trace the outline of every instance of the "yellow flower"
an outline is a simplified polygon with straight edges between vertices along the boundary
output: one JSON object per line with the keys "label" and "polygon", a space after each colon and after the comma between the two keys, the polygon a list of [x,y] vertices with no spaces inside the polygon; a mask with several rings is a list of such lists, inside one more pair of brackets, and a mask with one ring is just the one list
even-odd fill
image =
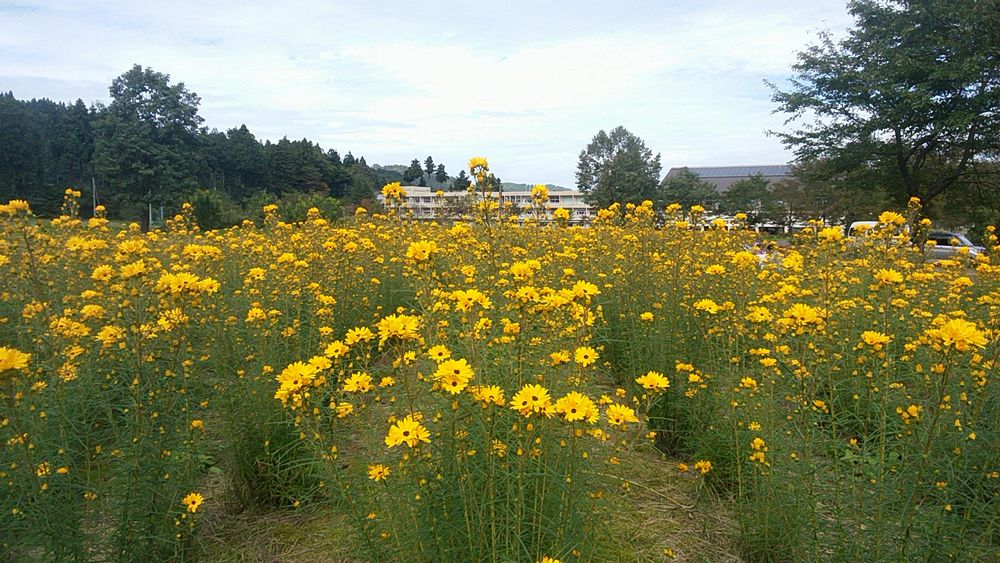
{"label": "yellow flower", "polygon": [[412,315],[393,314],[385,317],[378,322],[376,327],[379,333],[380,345],[383,345],[389,338],[398,338],[404,340],[411,340],[419,338],[420,318]]}
{"label": "yellow flower", "polygon": [[570,356],[568,351],[558,351],[550,354],[549,357],[551,361],[551,366],[556,366],[570,362]]}
{"label": "yellow flower", "polygon": [[508,446],[504,443],[499,440],[495,439],[492,442],[492,451],[499,457],[505,457],[507,452]]}
{"label": "yellow flower", "polygon": [[341,402],[341,403],[334,405],[332,403],[331,407],[335,410],[337,418],[345,418],[351,414],[354,410],[353,405],[347,402]]}
{"label": "yellow flower", "polygon": [[452,394],[456,394],[462,391],[467,386],[469,381],[474,377],[474,373],[471,367],[465,359],[454,359],[441,362],[432,377],[440,384],[443,389]]}
{"label": "yellow flower", "polygon": [[549,192],[547,186],[542,184],[537,184],[533,186],[531,191],[531,195],[534,202],[539,204],[543,204],[548,201],[549,196]]}
{"label": "yellow flower", "polygon": [[329,344],[324,351],[324,355],[330,358],[338,358],[344,356],[349,351],[349,347],[341,341],[337,340]]}
{"label": "yellow flower", "polygon": [[719,305],[714,302],[713,300],[705,298],[697,301],[693,305],[695,309],[701,311],[706,312],[710,314],[716,314],[720,309]]}
{"label": "yellow flower", "polygon": [[903,224],[906,220],[904,216],[898,213],[890,211],[885,211],[878,216],[878,221],[883,224],[889,224],[898,226]]}
{"label": "yellow flower", "polygon": [[221,285],[215,280],[211,278],[201,278],[188,272],[180,272],[175,274],[169,273],[163,274],[156,283],[156,291],[175,295],[184,293],[188,294],[209,293],[216,293]]}
{"label": "yellow flower", "polygon": [[608,420],[608,423],[614,426],[625,425],[639,421],[633,409],[624,405],[615,403],[607,407],[605,414]]}
{"label": "yellow flower", "polygon": [[574,361],[581,366],[586,367],[595,363],[599,356],[596,350],[588,346],[583,346],[576,349],[574,355]]}
{"label": "yellow flower", "polygon": [[114,268],[109,265],[99,265],[92,271],[91,278],[92,280],[105,282],[111,279],[114,273]]}
{"label": "yellow flower", "polygon": [[967,351],[972,347],[983,348],[987,343],[987,338],[978,328],[975,323],[960,318],[951,319],[925,331],[926,336],[930,337],[936,346],[941,346],[945,348],[952,347],[961,352]]}
{"label": "yellow flower", "polygon": [[188,322],[189,318],[180,308],[172,308],[163,312],[157,320],[157,326],[165,331],[169,331]]}
{"label": "yellow flower", "polygon": [[796,329],[799,334],[808,329],[813,329],[822,327],[825,322],[826,311],[822,309],[799,303],[796,303],[784,312],[782,318],[778,320],[778,323],[788,328]]}
{"label": "yellow flower", "polygon": [[750,308],[749,313],[744,317],[749,321],[755,323],[761,323],[773,321],[773,316],[767,307],[755,306]]}
{"label": "yellow flower", "polygon": [[911,404],[905,408],[897,407],[896,411],[901,417],[905,424],[909,424],[912,422],[917,422],[920,420],[922,412],[922,406]]}
{"label": "yellow flower", "polygon": [[565,419],[570,422],[584,420],[588,422],[593,423],[597,421],[599,416],[599,412],[592,399],[581,393],[574,391],[569,393],[565,396],[557,400],[554,406],[556,412],[563,415]]}
{"label": "yellow flower", "polygon": [[505,318],[501,320],[504,323],[503,328],[504,335],[515,336],[521,333],[521,327],[520,323],[512,322]]}
{"label": "yellow flower", "polygon": [[288,365],[277,377],[278,382],[284,387],[288,387],[292,389],[297,389],[311,383],[317,374],[316,367],[300,361]]}
{"label": "yellow flower", "polygon": [[352,393],[364,393],[374,389],[371,376],[369,374],[362,372],[356,372],[349,377],[344,383],[343,387],[344,391]]}
{"label": "yellow flower", "polygon": [[901,273],[893,269],[879,269],[874,276],[876,281],[883,285],[903,283],[903,277]]}
{"label": "yellow flower", "polygon": [[843,227],[837,226],[832,226],[821,229],[817,234],[818,238],[822,241],[827,242],[836,242],[842,240],[844,237],[844,232]]}
{"label": "yellow flower", "polygon": [[439,363],[451,357],[451,353],[448,348],[442,345],[435,345],[428,350],[427,355],[430,359],[434,360]]}
{"label": "yellow flower", "polygon": [[253,324],[267,320],[267,314],[262,308],[258,307],[251,307],[248,311],[245,322],[249,324]]}
{"label": "yellow flower", "polygon": [[577,281],[572,288],[572,292],[576,298],[581,298],[589,301],[590,298],[600,294],[601,293],[598,287],[592,283],[584,281]]}
{"label": "yellow flower", "polygon": [[531,279],[541,268],[541,263],[537,260],[528,260],[526,261],[516,261],[512,263],[508,269],[509,273],[518,281],[526,281]]}
{"label": "yellow flower", "polygon": [[410,243],[405,256],[417,262],[421,262],[429,260],[438,249],[437,245],[435,241],[428,241],[423,240]]}
{"label": "yellow flower", "polygon": [[388,447],[393,447],[405,443],[411,448],[416,446],[420,442],[430,443],[429,431],[422,425],[414,419],[412,415],[408,415],[403,419],[398,421],[392,425],[384,441]]}
{"label": "yellow flower", "polygon": [[712,463],[707,460],[699,460],[694,463],[693,466],[696,469],[703,475],[707,474],[712,468]]}
{"label": "yellow flower", "polygon": [[476,156],[471,158],[468,163],[469,168],[471,173],[475,176],[477,169],[484,170],[489,170],[488,160],[484,157],[480,157]]}
{"label": "yellow flower", "polygon": [[504,393],[503,389],[496,385],[489,386],[479,386],[475,387],[470,390],[475,400],[482,403],[484,408],[492,404],[500,406],[504,406],[505,402]]}
{"label": "yellow flower", "polygon": [[384,185],[381,191],[382,195],[390,202],[399,202],[407,196],[407,192],[402,187],[400,182],[393,182]]}
{"label": "yellow flower", "polygon": [[524,416],[528,416],[533,413],[545,413],[551,405],[551,398],[546,388],[536,384],[525,384],[520,391],[516,393],[510,402],[511,409],[519,411]]}
{"label": "yellow flower", "polygon": [[448,296],[455,301],[455,309],[462,312],[470,312],[473,307],[477,305],[484,310],[492,308],[492,303],[488,296],[476,289],[471,289],[467,290],[456,290]]}
{"label": "yellow flower", "polygon": [[391,472],[390,468],[382,464],[373,464],[368,466],[368,478],[374,481],[381,481],[386,479]]}
{"label": "yellow flower", "polygon": [[347,331],[345,335],[344,342],[347,346],[352,346],[359,342],[370,341],[376,337],[372,331],[366,327],[356,327],[358,328],[353,328]]}
{"label": "yellow flower", "polygon": [[27,370],[31,354],[22,352],[12,348],[4,347],[0,347],[0,372],[11,370]]}
{"label": "yellow flower", "polygon": [[196,513],[199,509],[205,498],[200,494],[196,492],[191,492],[182,499],[182,504],[186,505],[186,510],[191,513]]}
{"label": "yellow flower", "polygon": [[122,279],[127,279],[144,274],[147,271],[145,262],[141,259],[137,261],[126,265],[121,268],[120,273]]}
{"label": "yellow flower", "polygon": [[864,331],[861,336],[863,343],[874,348],[876,350],[881,350],[883,346],[891,341],[891,337],[883,333],[874,331]]}
{"label": "yellow flower", "polygon": [[654,320],[654,314],[651,312],[648,311],[641,313],[639,317],[641,321],[649,322]]}
{"label": "yellow flower", "polygon": [[314,356],[308,360],[308,364],[320,371],[328,369],[332,366],[332,362],[328,358],[324,356]]}
{"label": "yellow flower", "polygon": [[648,371],[645,375],[641,376],[635,380],[638,383],[646,390],[661,391],[669,388],[670,384],[669,379],[661,373],[654,371]]}
{"label": "yellow flower", "polygon": [[749,458],[752,461],[763,464],[767,464],[765,452],[768,452],[768,448],[764,440],[759,437],[755,437],[750,444],[752,452]]}
{"label": "yellow flower", "polygon": [[4,213],[10,215],[16,215],[20,213],[26,214],[30,213],[30,207],[27,201],[18,199],[10,200],[7,205],[0,206],[0,213]]}

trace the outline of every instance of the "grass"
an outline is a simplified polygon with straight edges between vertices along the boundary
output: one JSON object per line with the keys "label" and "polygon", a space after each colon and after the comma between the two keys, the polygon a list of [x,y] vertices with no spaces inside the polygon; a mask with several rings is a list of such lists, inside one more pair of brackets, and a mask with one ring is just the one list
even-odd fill
{"label": "grass", "polygon": [[[609,479],[605,493],[611,495],[616,509],[607,524],[607,535],[618,540],[605,552],[610,561],[703,561],[726,562],[741,561],[736,548],[738,525],[721,500],[701,485],[703,480],[688,473],[679,473],[676,462],[648,448],[630,451],[620,458],[628,481]],[[335,562],[360,560],[365,549],[360,539],[356,537],[347,514],[333,503],[314,504],[298,509],[267,509],[240,511],[234,503],[228,502],[221,476],[213,476],[213,481],[204,487],[212,500],[206,502],[206,518],[200,531],[196,555],[196,560],[235,562],[265,561],[280,562]]]}
{"label": "grass", "polygon": [[628,492],[617,497],[621,508],[608,523],[613,537],[621,538],[624,546],[622,561],[741,561],[735,546],[738,526],[721,499],[704,487],[704,480],[689,473],[682,473],[677,470],[677,462],[645,448],[621,457],[624,475],[628,475]]}

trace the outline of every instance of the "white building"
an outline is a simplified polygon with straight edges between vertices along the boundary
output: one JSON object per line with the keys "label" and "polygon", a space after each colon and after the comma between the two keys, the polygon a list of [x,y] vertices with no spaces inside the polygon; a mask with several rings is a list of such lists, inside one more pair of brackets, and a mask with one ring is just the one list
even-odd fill
{"label": "white building", "polygon": [[[421,186],[402,186],[406,193],[406,205],[414,218],[428,220],[446,218],[450,211],[460,207],[469,194],[465,191],[444,191],[439,196],[437,190]],[[571,190],[551,190],[547,205],[547,220],[551,220],[552,212],[560,207],[570,212],[570,223],[577,224],[589,223],[595,215],[594,209],[584,201],[584,194]],[[521,220],[533,217],[531,209],[532,203],[531,193],[526,191],[505,191],[501,194],[504,204],[520,210]],[[497,200],[500,196],[500,192],[493,192],[492,197]],[[384,199],[379,193],[378,200],[384,204]]]}

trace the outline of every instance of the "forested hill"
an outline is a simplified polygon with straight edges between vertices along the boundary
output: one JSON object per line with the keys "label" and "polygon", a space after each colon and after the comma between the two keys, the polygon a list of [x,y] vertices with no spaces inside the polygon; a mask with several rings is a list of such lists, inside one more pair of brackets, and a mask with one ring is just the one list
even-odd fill
{"label": "forested hill", "polygon": [[[57,212],[65,187],[72,186],[84,191],[84,204],[92,204],[92,187],[96,185],[99,203],[107,205],[112,215],[133,216],[136,205],[118,187],[108,172],[132,168],[153,178],[160,171],[170,179],[152,199],[154,204],[169,205],[199,187],[217,190],[238,202],[262,193],[280,197],[287,191],[317,192],[354,201],[373,198],[374,190],[386,182],[400,180],[402,174],[386,169],[377,170],[368,166],[363,157],[356,158],[349,152],[342,156],[334,149],[325,149],[307,139],[260,142],[245,125],[222,132],[198,128],[189,138],[168,142],[142,123],[121,136],[132,139],[131,150],[122,150],[101,136],[108,128],[107,108],[97,104],[88,107],[81,99],[69,105],[44,99],[23,101],[9,92],[0,94],[0,199],[21,198],[29,200],[37,214],[47,215]],[[147,151],[142,142],[150,137],[157,142]]]}
{"label": "forested hill", "polygon": [[[106,206],[111,217],[130,219],[144,218],[147,205],[164,206],[168,215],[199,189],[212,190],[214,199],[223,198],[225,205],[246,207],[264,201],[303,194],[335,198],[347,204],[371,204],[379,187],[394,180],[462,190],[465,175],[460,173],[458,186],[440,163],[427,174],[420,164],[416,173],[401,166],[369,166],[364,157],[325,148],[307,139],[262,142],[244,125],[223,131],[201,127],[202,120],[197,114],[198,96],[183,89],[183,84],[171,85],[167,76],[137,66],[112,83],[112,104],[86,104],[82,99],[70,104],[43,99],[20,100],[11,92],[0,93],[0,202],[16,198],[28,200],[36,214],[47,216],[57,214],[66,187],[73,187],[83,192],[84,214],[89,214],[96,188],[97,202]],[[128,92],[148,92],[145,96],[128,96]],[[157,107],[148,107],[150,100],[161,100]]]}

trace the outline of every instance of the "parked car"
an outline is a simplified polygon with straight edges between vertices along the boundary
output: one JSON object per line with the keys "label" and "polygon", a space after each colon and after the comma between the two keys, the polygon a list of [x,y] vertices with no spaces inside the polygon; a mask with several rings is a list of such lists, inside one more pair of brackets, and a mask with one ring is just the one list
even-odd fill
{"label": "parked car", "polygon": [[973,258],[980,253],[985,251],[984,247],[974,245],[968,238],[959,233],[940,231],[932,231],[928,234],[927,243],[924,248],[925,255],[933,259],[944,259],[949,258],[961,253],[967,253],[968,256]]}
{"label": "parked car", "polygon": [[[985,251],[983,247],[974,245],[964,234],[954,232],[934,230],[928,234],[924,247],[924,253],[928,258],[936,260],[951,258],[959,254],[965,254],[972,258]],[[847,236],[854,239],[865,236],[873,231],[878,225],[878,221],[855,221],[848,227]],[[898,243],[897,239],[890,239],[890,243]]]}
{"label": "parked car", "polygon": [[851,238],[860,236],[874,229],[878,225],[878,221],[856,221],[851,223],[847,231],[847,236]]}

